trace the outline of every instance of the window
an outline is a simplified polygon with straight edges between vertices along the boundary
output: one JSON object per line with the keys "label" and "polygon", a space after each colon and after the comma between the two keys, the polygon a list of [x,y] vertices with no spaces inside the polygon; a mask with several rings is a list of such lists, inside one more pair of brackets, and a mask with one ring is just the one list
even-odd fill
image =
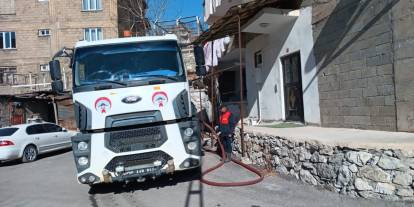
{"label": "window", "polygon": [[38,31],[38,35],[39,37],[50,36],[50,30],[48,29],[41,29],[39,30]]}
{"label": "window", "polygon": [[263,60],[262,55],[262,51],[259,51],[255,53],[255,60],[254,65],[255,63],[255,68],[261,68],[262,66]]}
{"label": "window", "polygon": [[62,130],[63,129],[59,126],[52,124],[46,124],[42,125],[44,126],[45,133],[61,132]]}
{"label": "window", "polygon": [[34,125],[27,127],[26,132],[28,135],[39,134],[45,133],[45,131],[43,125],[39,124],[40,125]]}
{"label": "window", "polygon": [[16,67],[0,67],[0,84],[13,84],[14,80],[14,74],[17,72]]}
{"label": "window", "polygon": [[10,136],[14,134],[18,129],[19,128],[4,128],[0,129],[0,137],[6,136]]}
{"label": "window", "polygon": [[12,49],[16,48],[16,37],[15,32],[0,32],[0,49]]}
{"label": "window", "polygon": [[40,71],[43,72],[49,72],[50,71],[49,64],[43,64],[41,65],[40,66]]}
{"label": "window", "polygon": [[102,1],[100,0],[82,0],[82,10],[85,11],[91,11],[102,10]]}
{"label": "window", "polygon": [[103,39],[102,29],[100,28],[87,28],[85,29],[84,30],[84,40],[88,41],[92,41],[101,40]]}

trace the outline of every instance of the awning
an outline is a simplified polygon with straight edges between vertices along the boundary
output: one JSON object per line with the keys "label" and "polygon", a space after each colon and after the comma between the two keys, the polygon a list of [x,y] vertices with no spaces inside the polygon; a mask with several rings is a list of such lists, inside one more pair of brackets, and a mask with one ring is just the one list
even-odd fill
{"label": "awning", "polygon": [[206,31],[201,34],[192,44],[200,44],[225,37],[225,36],[237,34],[239,29],[239,16],[241,25],[242,26],[255,16],[258,12],[264,8],[270,8],[289,9],[293,10],[299,8],[301,0],[258,0],[251,2],[240,5],[235,6],[229,9],[229,10],[225,16],[218,20]]}

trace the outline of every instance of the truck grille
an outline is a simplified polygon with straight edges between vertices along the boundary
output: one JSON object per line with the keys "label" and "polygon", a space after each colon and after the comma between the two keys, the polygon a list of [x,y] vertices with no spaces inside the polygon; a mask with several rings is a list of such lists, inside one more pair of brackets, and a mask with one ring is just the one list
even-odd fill
{"label": "truck grille", "polygon": [[119,156],[114,158],[106,165],[105,169],[110,170],[108,171],[114,172],[116,167],[120,165],[124,166],[125,168],[137,166],[142,165],[151,165],[157,160],[161,161],[161,166],[164,166],[167,162],[168,160],[172,159],[172,157],[165,153],[161,151],[153,151],[155,152],[150,152],[146,153],[129,155],[123,156]]}
{"label": "truck grille", "polygon": [[156,127],[151,127],[143,128],[128,130],[123,131],[111,132],[105,135],[105,144],[107,148],[116,153],[128,152],[140,150],[156,148],[161,146],[167,139],[164,127],[162,126],[158,126]]}

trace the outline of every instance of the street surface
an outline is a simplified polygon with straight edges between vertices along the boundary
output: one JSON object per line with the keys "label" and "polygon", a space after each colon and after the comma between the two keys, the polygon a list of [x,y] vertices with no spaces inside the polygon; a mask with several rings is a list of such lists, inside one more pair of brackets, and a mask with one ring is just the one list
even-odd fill
{"label": "street surface", "polygon": [[[186,173],[173,176],[171,179],[167,177],[161,178],[158,182],[150,181],[143,183],[132,183],[125,186],[120,185],[98,186],[92,189],[86,185],[79,185],[75,178],[75,167],[71,152],[65,151],[45,156],[41,159],[33,163],[23,164],[16,162],[2,164],[0,168],[0,207],[7,207],[21,206],[50,207],[88,206],[97,207],[128,207],[132,206],[143,207],[155,206],[160,207],[166,206],[217,207],[237,206],[258,207],[273,206],[294,207],[354,206],[373,206],[377,207],[390,206],[414,206],[414,203],[402,203],[374,200],[354,199],[307,185],[299,183],[295,180],[283,178],[276,176],[267,177],[264,182],[253,186],[229,188],[223,188],[201,185],[199,181],[193,179]],[[226,167],[208,177],[220,181],[241,180],[251,178],[253,175],[243,170],[235,164],[227,164]],[[212,166],[219,159],[211,154],[206,154],[204,161],[204,167]]]}

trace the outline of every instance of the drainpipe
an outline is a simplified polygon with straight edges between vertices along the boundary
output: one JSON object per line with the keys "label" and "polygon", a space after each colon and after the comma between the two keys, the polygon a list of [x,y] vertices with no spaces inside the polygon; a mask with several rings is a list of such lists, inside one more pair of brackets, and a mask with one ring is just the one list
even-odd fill
{"label": "drainpipe", "polygon": [[241,125],[240,134],[241,140],[242,156],[245,157],[245,152],[244,133],[244,122],[243,118],[244,112],[244,107],[243,103],[244,97],[243,87],[244,83],[243,76],[242,54],[242,49],[241,21],[240,15],[238,15],[238,36],[239,54],[239,58],[240,64],[239,68],[240,78],[240,115]]}

